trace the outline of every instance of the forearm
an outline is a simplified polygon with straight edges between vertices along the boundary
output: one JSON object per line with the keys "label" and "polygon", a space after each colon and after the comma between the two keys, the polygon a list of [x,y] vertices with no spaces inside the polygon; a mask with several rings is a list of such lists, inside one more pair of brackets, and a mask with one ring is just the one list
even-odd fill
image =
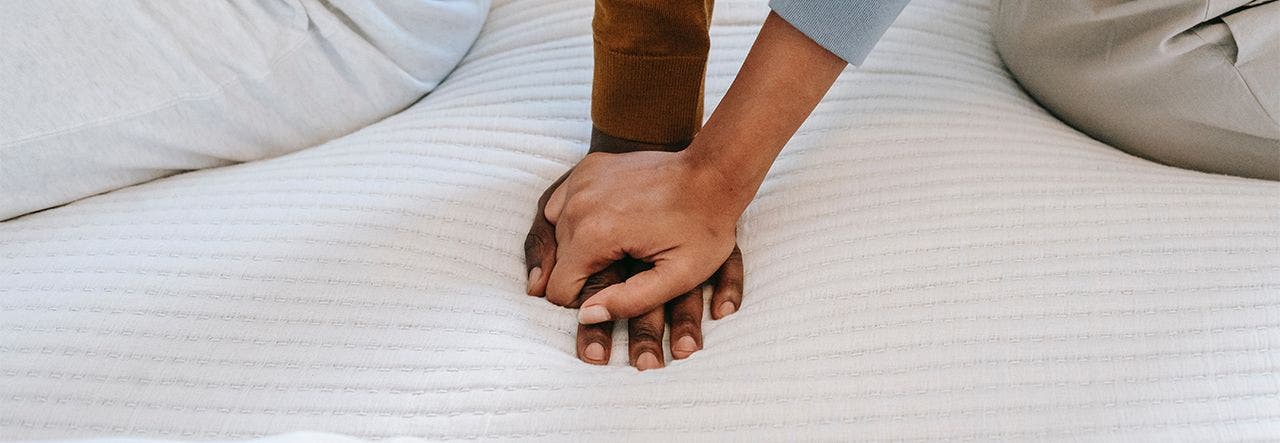
{"label": "forearm", "polygon": [[741,213],[751,201],[779,152],[817,105],[847,64],[844,60],[823,48],[772,12],[765,22],[739,73],[724,97],[684,156],[693,167],[716,175],[729,201],[727,209]]}

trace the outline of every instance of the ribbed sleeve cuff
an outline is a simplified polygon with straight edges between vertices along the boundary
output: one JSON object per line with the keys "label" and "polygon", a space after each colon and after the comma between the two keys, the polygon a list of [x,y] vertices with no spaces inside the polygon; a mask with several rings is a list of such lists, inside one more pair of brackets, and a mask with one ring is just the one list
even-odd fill
{"label": "ribbed sleeve cuff", "polygon": [[906,5],[908,0],[770,0],[769,5],[783,19],[820,45],[851,64],[860,65],[881,37]]}
{"label": "ribbed sleeve cuff", "polygon": [[614,137],[646,143],[665,145],[689,141],[701,126],[703,110],[702,92],[706,63],[706,56],[641,55],[617,53],[595,44],[594,77],[591,107],[593,124],[600,130]]}

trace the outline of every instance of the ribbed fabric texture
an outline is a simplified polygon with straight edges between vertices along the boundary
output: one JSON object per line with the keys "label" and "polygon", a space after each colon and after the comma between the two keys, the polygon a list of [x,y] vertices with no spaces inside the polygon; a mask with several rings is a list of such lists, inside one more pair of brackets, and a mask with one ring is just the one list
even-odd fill
{"label": "ribbed fabric texture", "polygon": [[[739,314],[706,324],[705,350],[661,370],[638,373],[618,358],[608,367],[589,366],[574,359],[575,313],[525,295],[521,247],[539,194],[587,151],[591,74],[590,4],[579,0],[499,0],[469,57],[435,92],[397,116],[325,145],[266,161],[175,176],[0,224],[0,436],[9,439],[128,435],[187,440],[238,438],[308,429],[372,438],[409,434],[433,440],[767,441],[772,440],[1268,440],[1280,433],[1280,184],[1176,170],[1120,153],[1058,122],[1020,91],[992,49],[989,0],[916,0],[860,68],[846,72],[780,157],[740,226],[747,294]],[[707,89],[709,107],[724,93],[769,9],[763,1],[723,0],[717,5]],[[613,356],[625,356],[625,335],[618,335]]]}
{"label": "ribbed fabric texture", "polygon": [[597,0],[593,21],[594,53],[593,61],[594,71],[591,104],[593,124],[606,134],[627,140],[664,145],[687,143],[701,126],[703,119],[703,86],[710,42],[708,32],[711,22],[712,0],[693,1],[645,0]]}
{"label": "ribbed fabric texture", "polygon": [[906,5],[909,0],[769,0],[769,6],[785,20],[826,49],[853,65],[860,65]]}

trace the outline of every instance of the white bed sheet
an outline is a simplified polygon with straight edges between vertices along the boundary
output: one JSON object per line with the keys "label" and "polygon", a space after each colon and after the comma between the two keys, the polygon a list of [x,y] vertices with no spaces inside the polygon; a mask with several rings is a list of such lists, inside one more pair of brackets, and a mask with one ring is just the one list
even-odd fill
{"label": "white bed sheet", "polygon": [[[1000,65],[987,28],[991,1],[913,1],[862,69],[849,70],[783,153],[741,224],[740,243],[746,255],[747,297],[738,315],[706,325],[705,351],[662,370],[639,373],[618,362],[606,368],[584,365],[573,358],[574,313],[523,295],[522,243],[537,195],[584,152],[589,130],[590,3],[576,0],[496,1],[483,34],[464,64],[428,98],[401,114],[331,143],[273,160],[191,173],[141,185],[0,224],[0,435],[7,439],[124,436],[170,439],[229,439],[311,429],[368,438],[409,435],[433,439],[861,439],[1235,439],[1280,437],[1280,184],[1170,169],[1125,155],[1064,126],[1028,99]],[[767,10],[762,2],[723,1],[717,4],[707,109],[722,95]]]}

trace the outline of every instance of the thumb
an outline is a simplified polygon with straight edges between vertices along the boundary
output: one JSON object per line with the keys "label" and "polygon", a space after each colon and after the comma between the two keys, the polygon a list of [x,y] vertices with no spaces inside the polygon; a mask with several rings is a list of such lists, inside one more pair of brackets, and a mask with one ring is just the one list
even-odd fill
{"label": "thumb", "polygon": [[700,269],[693,267],[689,261],[673,260],[664,260],[656,263],[653,268],[636,274],[624,282],[607,287],[586,300],[579,311],[579,322],[583,324],[592,324],[617,319],[638,317],[661,306],[670,300],[689,291],[703,282],[707,277],[699,274]]}

